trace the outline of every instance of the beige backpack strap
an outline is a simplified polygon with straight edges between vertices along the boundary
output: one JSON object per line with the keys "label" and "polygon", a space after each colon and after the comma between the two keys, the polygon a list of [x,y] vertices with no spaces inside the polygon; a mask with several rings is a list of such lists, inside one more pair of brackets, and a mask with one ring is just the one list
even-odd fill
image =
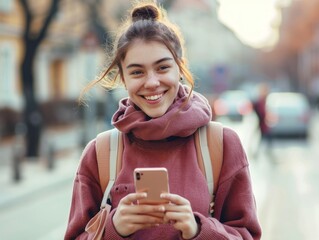
{"label": "beige backpack strap", "polygon": [[207,135],[207,126],[202,126],[204,127],[199,128],[198,133],[199,131],[199,141],[201,152],[201,160],[203,165],[204,171],[203,173],[205,174],[207,185],[210,192],[210,196],[212,196],[215,188],[214,185],[214,180],[213,175],[214,175],[212,171],[213,168],[212,163],[213,165],[212,159],[210,155],[208,143]]}
{"label": "beige backpack strap", "polygon": [[97,135],[96,140],[96,147],[97,161],[98,169],[100,184],[102,192],[105,190],[109,180],[109,165],[110,155],[109,157],[110,149],[110,131],[105,131]]}
{"label": "beige backpack strap", "polygon": [[111,205],[107,204],[107,199],[109,195],[111,189],[115,181],[116,176],[121,167],[121,163],[123,147],[122,135],[116,128],[103,132],[97,135],[96,140],[96,149],[98,169],[101,188],[102,192],[104,192],[103,198],[101,202],[100,210],[94,217],[90,219],[85,228],[85,231],[89,233],[93,237],[89,238],[93,240],[98,240],[102,239],[107,218],[111,209]]}
{"label": "beige backpack strap", "polygon": [[115,128],[98,134],[96,141],[96,146],[97,160],[101,189],[104,194],[103,199],[101,203],[101,208],[105,206],[111,189],[115,181],[117,175],[121,168],[121,163],[123,147],[122,137],[120,132]]}
{"label": "beige backpack strap", "polygon": [[216,122],[211,121],[209,124],[198,129],[195,134],[195,147],[196,145],[198,163],[199,167],[205,176],[207,181],[208,186],[211,196],[216,193],[218,182],[223,160],[223,128],[221,124]]}
{"label": "beige backpack strap", "polygon": [[199,138],[199,128],[195,133],[195,141],[196,153],[197,157],[198,165],[201,171],[205,176],[206,179],[205,166],[204,168],[203,158],[201,150],[201,146]]}
{"label": "beige backpack strap", "polygon": [[211,172],[213,172],[214,186],[214,195],[216,192],[217,188],[220,174],[223,162],[223,127],[221,123],[211,121],[207,126],[207,137],[210,157],[213,168]]}

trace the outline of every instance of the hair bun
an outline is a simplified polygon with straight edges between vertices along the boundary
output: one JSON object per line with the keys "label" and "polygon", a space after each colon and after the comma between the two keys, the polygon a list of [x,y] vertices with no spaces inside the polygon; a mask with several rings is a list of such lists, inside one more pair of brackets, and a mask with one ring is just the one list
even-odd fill
{"label": "hair bun", "polygon": [[156,20],[160,19],[160,14],[159,10],[156,6],[152,5],[145,5],[141,6],[134,8],[131,15],[132,17],[133,22],[135,22],[139,20]]}

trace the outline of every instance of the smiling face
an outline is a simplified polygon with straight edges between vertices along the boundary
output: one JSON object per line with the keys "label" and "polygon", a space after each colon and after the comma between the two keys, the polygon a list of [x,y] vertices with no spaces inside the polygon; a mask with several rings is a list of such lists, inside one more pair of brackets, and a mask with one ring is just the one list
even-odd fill
{"label": "smiling face", "polygon": [[179,68],[172,54],[165,45],[154,41],[150,42],[146,42],[141,40],[136,40],[129,48],[124,59],[121,63],[123,74],[123,79],[130,99],[146,114],[150,117],[154,118],[159,117],[165,114],[167,110],[173,102],[177,94],[179,86],[180,73]]}

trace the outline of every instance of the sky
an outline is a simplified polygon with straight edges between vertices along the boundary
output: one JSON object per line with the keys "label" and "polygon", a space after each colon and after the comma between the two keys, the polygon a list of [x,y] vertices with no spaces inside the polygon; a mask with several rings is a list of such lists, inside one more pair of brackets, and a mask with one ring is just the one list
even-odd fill
{"label": "sky", "polygon": [[288,6],[292,0],[218,0],[220,6],[218,13],[219,20],[229,27],[243,43],[255,48],[262,49],[268,49],[274,46],[279,37],[278,29],[281,22],[281,15],[278,6]]}

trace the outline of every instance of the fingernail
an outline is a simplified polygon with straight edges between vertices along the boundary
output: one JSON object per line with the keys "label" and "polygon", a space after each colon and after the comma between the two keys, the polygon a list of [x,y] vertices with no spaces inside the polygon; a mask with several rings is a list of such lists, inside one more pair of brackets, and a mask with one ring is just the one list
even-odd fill
{"label": "fingernail", "polygon": [[164,212],[165,211],[165,207],[163,206],[161,206],[157,209],[160,211]]}
{"label": "fingernail", "polygon": [[144,192],[140,195],[143,197],[147,197],[147,193]]}
{"label": "fingernail", "polygon": [[161,192],[160,197],[163,198],[167,197],[167,194],[163,193],[162,194]]}

